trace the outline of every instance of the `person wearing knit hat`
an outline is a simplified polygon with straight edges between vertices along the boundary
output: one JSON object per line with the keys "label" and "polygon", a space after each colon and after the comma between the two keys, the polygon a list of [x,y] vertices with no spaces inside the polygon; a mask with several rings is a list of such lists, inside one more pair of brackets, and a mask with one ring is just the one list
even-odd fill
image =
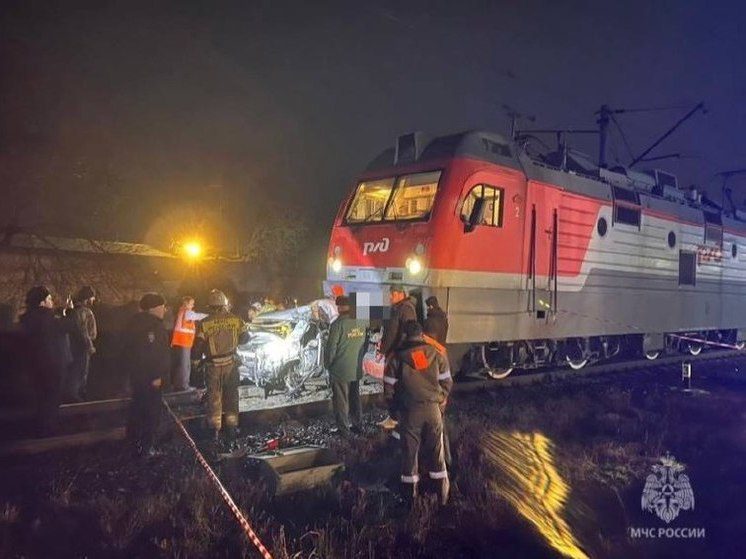
{"label": "person wearing knit hat", "polygon": [[72,314],[76,325],[76,331],[70,340],[72,360],[67,372],[67,377],[64,383],[65,399],[69,402],[78,402],[85,399],[88,375],[90,367],[90,360],[96,349],[94,343],[97,337],[97,323],[92,307],[97,297],[92,287],[87,285],[80,288],[74,297],[74,306]]}
{"label": "person wearing knit hat", "polygon": [[52,295],[49,289],[45,286],[35,286],[26,293],[25,301],[25,305],[28,310],[43,306],[49,308],[53,308],[53,304]]}
{"label": "person wearing knit hat", "polygon": [[162,408],[162,379],[167,378],[170,368],[170,346],[168,333],[163,324],[163,319],[165,312],[165,299],[157,293],[147,293],[140,300],[141,312],[134,316],[127,325],[123,337],[122,361],[125,365],[132,389],[132,396],[127,427],[127,436],[140,456],[153,456],[159,453],[155,447],[157,440]]}
{"label": "person wearing knit hat", "polygon": [[31,375],[37,398],[37,424],[40,435],[52,435],[57,427],[62,381],[70,361],[69,337],[74,331],[75,324],[71,319],[71,315],[56,316],[51,292],[46,286],[35,286],[26,293],[26,312],[20,317],[21,327],[30,352],[27,358],[28,369]]}
{"label": "person wearing knit hat", "polygon": [[448,329],[448,318],[446,313],[440,306],[437,297],[431,296],[425,300],[427,311],[427,317],[423,326],[425,333],[429,335],[442,345],[446,344]]}
{"label": "person wearing knit hat", "polygon": [[149,311],[156,308],[163,306],[165,307],[165,300],[160,294],[156,293],[147,293],[141,297],[139,305],[142,311]]}

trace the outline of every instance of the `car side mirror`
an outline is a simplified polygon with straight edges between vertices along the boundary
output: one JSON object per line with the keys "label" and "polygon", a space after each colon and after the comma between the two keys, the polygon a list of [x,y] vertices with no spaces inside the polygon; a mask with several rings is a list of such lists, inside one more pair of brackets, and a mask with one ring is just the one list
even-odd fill
{"label": "car side mirror", "polygon": [[477,198],[475,201],[470,214],[464,225],[464,231],[468,233],[473,231],[477,225],[482,222],[486,205],[486,198]]}

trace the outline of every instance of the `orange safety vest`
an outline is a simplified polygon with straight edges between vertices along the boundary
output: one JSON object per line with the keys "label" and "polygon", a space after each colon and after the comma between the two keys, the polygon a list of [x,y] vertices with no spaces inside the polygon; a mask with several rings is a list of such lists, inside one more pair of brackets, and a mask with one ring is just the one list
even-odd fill
{"label": "orange safety vest", "polygon": [[171,344],[172,347],[178,347],[191,348],[194,342],[196,331],[195,321],[185,319],[185,314],[187,309],[182,307],[178,312],[173,333]]}

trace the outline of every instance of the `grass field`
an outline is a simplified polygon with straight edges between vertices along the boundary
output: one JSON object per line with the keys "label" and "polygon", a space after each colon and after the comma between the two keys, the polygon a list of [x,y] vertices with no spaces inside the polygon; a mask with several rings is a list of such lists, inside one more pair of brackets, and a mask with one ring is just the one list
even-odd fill
{"label": "grass field", "polygon": [[[447,416],[455,458],[451,503],[442,509],[425,495],[410,512],[396,496],[398,458],[394,444],[373,426],[381,412],[367,414],[366,435],[349,440],[335,439],[329,419],[319,419],[306,426],[291,422],[271,432],[246,433],[245,445],[257,445],[281,431],[298,442],[327,442],[346,463],[346,471],[336,487],[269,501],[246,460],[223,461],[216,468],[222,480],[275,557],[587,557],[723,556],[736,553],[746,510],[741,470],[746,456],[746,436],[743,429],[746,395],[739,384],[708,383],[695,393],[680,391],[677,377],[632,373],[620,377],[558,383],[484,392],[454,399]],[[0,556],[177,557],[252,556],[256,555],[188,449],[176,436],[164,443],[167,454],[146,460],[134,459],[124,443],[20,459],[0,465]],[[669,527],[640,506],[641,492],[652,465],[668,451],[686,466],[695,496],[695,510],[683,511],[670,526],[705,528],[704,539],[630,539],[630,527]]]}

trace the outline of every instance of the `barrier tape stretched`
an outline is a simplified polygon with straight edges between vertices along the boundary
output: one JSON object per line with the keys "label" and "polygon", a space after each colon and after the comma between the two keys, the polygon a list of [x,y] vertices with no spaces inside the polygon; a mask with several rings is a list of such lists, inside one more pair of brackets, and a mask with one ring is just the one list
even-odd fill
{"label": "barrier tape stretched", "polygon": [[220,494],[249,539],[259,552],[264,559],[272,559],[272,556],[256,534],[247,520],[204,457],[191,436],[186,429],[181,421],[176,415],[165,400],[163,402],[172,418],[184,436],[194,452],[199,462],[207,473],[208,476],[217,488]]}

